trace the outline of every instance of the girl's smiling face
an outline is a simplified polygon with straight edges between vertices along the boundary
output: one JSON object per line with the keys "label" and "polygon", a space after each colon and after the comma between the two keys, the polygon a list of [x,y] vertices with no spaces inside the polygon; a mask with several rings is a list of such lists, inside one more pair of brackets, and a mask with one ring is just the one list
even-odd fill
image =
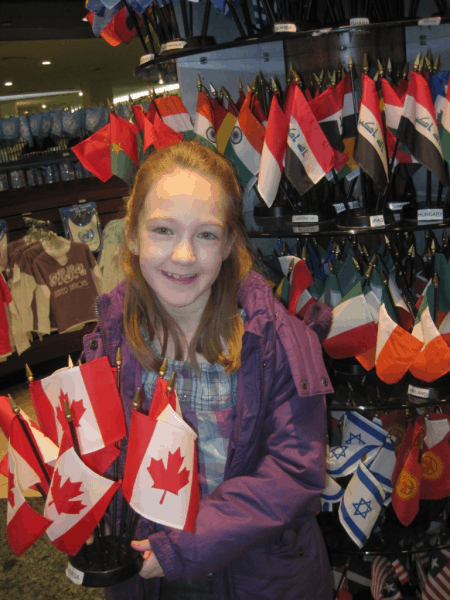
{"label": "girl's smiling face", "polygon": [[233,240],[227,233],[223,205],[219,187],[215,181],[200,172],[175,166],[171,171],[158,178],[146,197],[143,212],[140,219],[137,245],[135,251],[139,256],[140,268],[145,279],[167,310],[174,316],[192,316],[194,321],[199,319],[208,300],[213,283],[217,279],[223,262],[230,254]]}

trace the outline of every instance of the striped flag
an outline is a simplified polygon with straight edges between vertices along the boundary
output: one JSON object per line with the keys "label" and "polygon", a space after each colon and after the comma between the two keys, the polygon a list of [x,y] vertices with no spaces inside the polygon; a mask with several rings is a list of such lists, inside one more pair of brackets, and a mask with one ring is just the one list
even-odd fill
{"label": "striped flag", "polygon": [[252,93],[249,91],[242,106],[224,152],[224,155],[231,159],[237,167],[238,176],[244,188],[247,185],[251,178],[257,174],[259,170],[264,143],[265,131],[264,127],[253,114],[250,108]]}
{"label": "striped flag", "polygon": [[336,446],[330,448],[327,457],[327,473],[334,477],[343,477],[351,474],[355,472],[362,461],[367,459],[372,460],[375,456],[379,449],[378,445],[365,445],[361,446],[356,444],[348,444],[344,445]]}
{"label": "striped flag", "polygon": [[170,127],[175,131],[181,133],[186,133],[193,132],[193,127],[191,118],[180,97],[175,95],[171,95],[169,96],[155,99],[154,101],[161,117],[164,123]]}
{"label": "striped flag", "polygon": [[213,120],[215,132],[216,133],[217,149],[219,153],[223,154],[225,150],[232,131],[236,122],[236,117],[219,103],[216,99],[212,98],[213,114]]}
{"label": "striped flag", "polygon": [[385,442],[378,451],[373,459],[370,463],[366,462],[365,463],[370,469],[371,474],[380,482],[384,489],[387,496],[390,496],[392,492],[392,475],[396,460],[396,457],[393,442],[388,438],[386,438]]}
{"label": "striped flag", "polygon": [[201,137],[210,145],[215,149],[217,148],[216,136],[214,128],[214,116],[210,101],[204,92],[200,90],[198,93],[196,111],[194,122],[194,132]]}
{"label": "striped flag", "polygon": [[334,152],[318,123],[301,91],[295,86],[291,112],[289,119],[289,131],[287,141],[285,164],[285,172],[287,177],[300,194],[304,194],[324,177],[335,164]]}
{"label": "striped flag", "polygon": [[345,413],[344,422],[342,433],[342,440],[344,444],[373,445],[382,446],[386,440],[387,436],[387,431],[383,428],[381,423],[377,423],[374,419],[373,421],[354,411],[349,411]]}
{"label": "striped flag", "polygon": [[442,183],[446,185],[446,175],[440,142],[439,134],[430,90],[426,81],[422,75],[413,71],[410,75],[407,92],[404,103],[404,108],[397,134],[398,138],[405,144],[415,158],[430,171],[436,174]]}
{"label": "striped flag", "polygon": [[344,489],[327,473],[326,477],[326,481],[325,488],[321,495],[321,510],[324,512],[333,512],[333,505],[341,501],[344,494]]}
{"label": "striped flag", "polygon": [[323,132],[334,149],[343,152],[344,146],[342,141],[343,125],[343,113],[344,101],[345,83],[343,79],[337,86],[328,88],[318,97],[308,103]]}
{"label": "striped flag", "polygon": [[288,119],[285,115],[280,106],[276,94],[272,99],[260,164],[257,187],[259,193],[267,205],[271,207],[275,199],[281,179],[283,167],[289,123]]}
{"label": "striped flag", "polygon": [[368,75],[362,74],[362,99],[359,114],[354,155],[356,161],[359,165],[371,178],[378,189],[382,191],[386,188],[388,181],[388,169],[385,142],[383,132],[383,127],[378,95],[374,81]]}
{"label": "striped flag", "polygon": [[356,120],[353,99],[351,77],[350,71],[348,72],[343,79],[344,87],[343,116],[343,120],[342,125],[344,138],[355,138],[356,134]]}
{"label": "striped flag", "polygon": [[[403,110],[404,103],[400,98],[390,82],[386,79],[382,77],[381,84],[383,97],[385,118],[387,129],[387,144],[390,158],[392,158],[396,142],[396,136]],[[400,144],[397,149],[395,159],[397,163],[406,163],[417,162],[404,145]]]}
{"label": "striped flag", "polygon": [[447,600],[450,596],[450,549],[434,550],[431,555],[430,568],[421,587],[421,600]]}
{"label": "striped flag", "polygon": [[443,157],[446,162],[450,162],[450,85],[447,85],[447,91],[443,109],[441,124],[441,142]]}
{"label": "striped flag", "polygon": [[393,577],[394,571],[393,565],[389,559],[383,556],[376,556],[372,563],[371,570],[371,592],[374,600],[383,600],[387,599],[392,600],[399,600],[404,597],[399,591],[398,586]]}

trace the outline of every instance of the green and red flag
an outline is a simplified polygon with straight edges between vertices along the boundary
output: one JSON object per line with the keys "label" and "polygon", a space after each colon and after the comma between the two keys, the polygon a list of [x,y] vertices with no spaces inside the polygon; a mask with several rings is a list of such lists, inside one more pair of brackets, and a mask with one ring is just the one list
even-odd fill
{"label": "green and red flag", "polygon": [[83,141],[72,147],[73,151],[81,163],[88,171],[92,173],[103,182],[107,181],[114,175],[111,171],[110,144],[110,124],[108,124]]}
{"label": "green and red flag", "polygon": [[110,119],[110,142],[111,172],[116,175],[124,181],[131,187],[139,165],[137,136],[139,135],[139,128],[135,125],[111,112]]}
{"label": "green and red flag", "polygon": [[421,458],[422,474],[421,499],[437,500],[447,497],[450,493],[450,431],[449,416],[436,413],[431,413],[424,420],[426,428],[426,433],[424,439],[424,450]]}
{"label": "green and red flag", "polygon": [[[291,278],[290,293],[289,297],[288,310],[292,315],[296,314],[301,310],[302,306],[299,306],[299,300],[308,288],[314,284],[314,280],[310,271],[306,264],[302,259],[298,259],[294,266]],[[307,305],[310,299],[305,296],[306,303]]]}

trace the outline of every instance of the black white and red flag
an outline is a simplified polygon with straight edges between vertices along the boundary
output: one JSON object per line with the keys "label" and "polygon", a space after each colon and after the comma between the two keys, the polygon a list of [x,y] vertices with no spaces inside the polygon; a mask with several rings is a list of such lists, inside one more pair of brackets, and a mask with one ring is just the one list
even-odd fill
{"label": "black white and red flag", "polygon": [[431,172],[435,173],[444,186],[447,180],[436,117],[431,93],[427,82],[421,74],[414,71],[409,75],[408,90],[404,100],[404,107],[398,130],[397,136],[406,146],[414,157]]}
{"label": "black white and red flag", "polygon": [[368,75],[361,74],[362,92],[362,97],[358,121],[357,132],[354,155],[356,161],[359,165],[370,177],[373,181],[377,189],[381,192],[386,188],[388,181],[388,168],[385,141],[383,133],[383,127],[379,102],[378,94],[375,83]]}

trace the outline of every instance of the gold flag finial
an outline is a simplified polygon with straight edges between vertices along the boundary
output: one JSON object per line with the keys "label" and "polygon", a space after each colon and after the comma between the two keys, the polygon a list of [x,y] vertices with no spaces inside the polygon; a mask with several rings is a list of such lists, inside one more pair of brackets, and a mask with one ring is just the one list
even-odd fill
{"label": "gold flag finial", "polygon": [[243,91],[243,85],[239,77],[238,82],[238,90]]}
{"label": "gold flag finial", "polygon": [[68,403],[67,400],[64,400],[64,411],[65,417],[67,421],[71,421],[72,420],[72,416],[70,408]]}
{"label": "gold flag finial", "polygon": [[308,251],[306,245],[304,245],[302,249],[301,259],[305,262],[308,260]]}
{"label": "gold flag finial", "polygon": [[217,98],[218,96],[217,90],[216,90],[214,86],[210,83],[210,87],[213,98]]}
{"label": "gold flag finial", "polygon": [[197,78],[197,87],[198,91],[201,91],[202,89],[202,84],[203,86],[202,82],[201,77],[198,73]]}
{"label": "gold flag finial", "polygon": [[328,266],[330,274],[334,274],[334,266],[332,261],[330,260],[328,260]]}
{"label": "gold flag finial", "polygon": [[319,75],[319,84],[322,85],[322,82],[323,84],[325,73],[323,68]]}
{"label": "gold flag finial", "polygon": [[258,76],[256,75],[253,80],[251,84],[251,89],[253,93],[256,91],[257,83]]}
{"label": "gold flag finial", "polygon": [[434,61],[433,66],[433,73],[437,72],[439,68],[440,64],[440,55],[437,55]]}
{"label": "gold flag finial", "polygon": [[405,80],[407,78],[409,71],[409,63],[406,63],[403,68],[402,72],[402,76]]}
{"label": "gold flag finial", "polygon": [[437,289],[439,287],[440,283],[440,279],[437,273],[434,273],[432,282],[435,289]]}
{"label": "gold flag finial", "polygon": [[247,93],[252,93],[252,89],[250,85],[248,83],[247,85]]}
{"label": "gold flag finial", "polygon": [[388,58],[387,65],[387,69],[386,67],[387,73],[390,77],[391,76],[393,71],[392,62],[391,63],[391,58]]}
{"label": "gold flag finial", "polygon": [[421,56],[420,52],[419,52],[416,57],[414,61],[414,63],[413,67],[414,71],[418,72],[419,71],[419,67],[421,60]]}
{"label": "gold flag finial", "polygon": [[118,346],[116,352],[115,360],[117,368],[118,367],[120,367],[122,363],[122,357],[121,350],[120,346]]}
{"label": "gold flag finial", "polygon": [[313,75],[316,85],[319,86],[321,85],[320,78],[314,71]]}
{"label": "gold flag finial", "polygon": [[432,62],[432,54],[431,47],[428,47],[426,55],[426,59],[427,57],[429,61]]}
{"label": "gold flag finial", "polygon": [[301,83],[301,79],[297,72],[292,68],[291,73],[292,71],[292,77],[295,83],[298,85]]}
{"label": "gold flag finial", "polygon": [[141,401],[141,389],[139,388],[138,387],[133,397],[132,406],[132,407],[134,410],[138,410],[140,409]]}
{"label": "gold flag finial", "polygon": [[277,93],[279,92],[278,87],[276,81],[274,77],[271,77],[271,88],[272,92]]}
{"label": "gold flag finial", "polygon": [[73,368],[73,363],[72,359],[70,355],[68,355],[68,366],[69,368]]}
{"label": "gold flag finial", "polygon": [[353,256],[352,258],[354,263],[355,268],[359,271],[357,272],[361,272],[361,266],[358,260]]}
{"label": "gold flag finial", "polygon": [[336,87],[337,83],[337,74],[335,69],[331,75],[330,80],[332,88]]}
{"label": "gold flag finial", "polygon": [[384,73],[385,71],[383,66],[380,60],[381,59],[377,59],[377,64],[379,76],[382,77],[380,78],[384,77]]}
{"label": "gold flag finial", "polygon": [[427,68],[429,72],[431,72],[433,67],[432,64],[432,62],[428,56],[425,56],[425,63]]}
{"label": "gold flag finial", "polygon": [[436,243],[434,237],[431,241],[431,249],[432,255],[435,255],[436,251]]}
{"label": "gold flag finial", "polygon": [[349,53],[348,58],[348,64],[349,70],[352,70],[354,65],[351,55]]}
{"label": "gold flag finial", "polygon": [[425,57],[421,57],[419,65],[419,73],[422,73],[424,67]]}
{"label": "gold flag finial", "polygon": [[363,56],[363,72],[367,75],[369,71],[369,65],[368,58],[366,53],[364,53]]}
{"label": "gold flag finial", "polygon": [[167,392],[170,393],[173,391],[175,385],[176,377],[176,371],[173,371],[169,379],[167,386]]}
{"label": "gold flag finial", "polygon": [[8,394],[8,396],[12,410],[13,410],[14,414],[20,414],[20,409],[12,397],[11,394]]}
{"label": "gold flag finial", "polygon": [[28,382],[32,382],[34,381],[34,377],[32,372],[28,364],[25,364],[26,375],[27,377]]}
{"label": "gold flag finial", "polygon": [[292,259],[289,265],[289,272],[290,274],[293,270],[295,266],[295,261],[296,263],[295,259]]}
{"label": "gold flag finial", "polygon": [[168,362],[167,358],[165,356],[160,367],[159,374],[158,372],[159,377],[163,378],[165,375],[167,370]]}

